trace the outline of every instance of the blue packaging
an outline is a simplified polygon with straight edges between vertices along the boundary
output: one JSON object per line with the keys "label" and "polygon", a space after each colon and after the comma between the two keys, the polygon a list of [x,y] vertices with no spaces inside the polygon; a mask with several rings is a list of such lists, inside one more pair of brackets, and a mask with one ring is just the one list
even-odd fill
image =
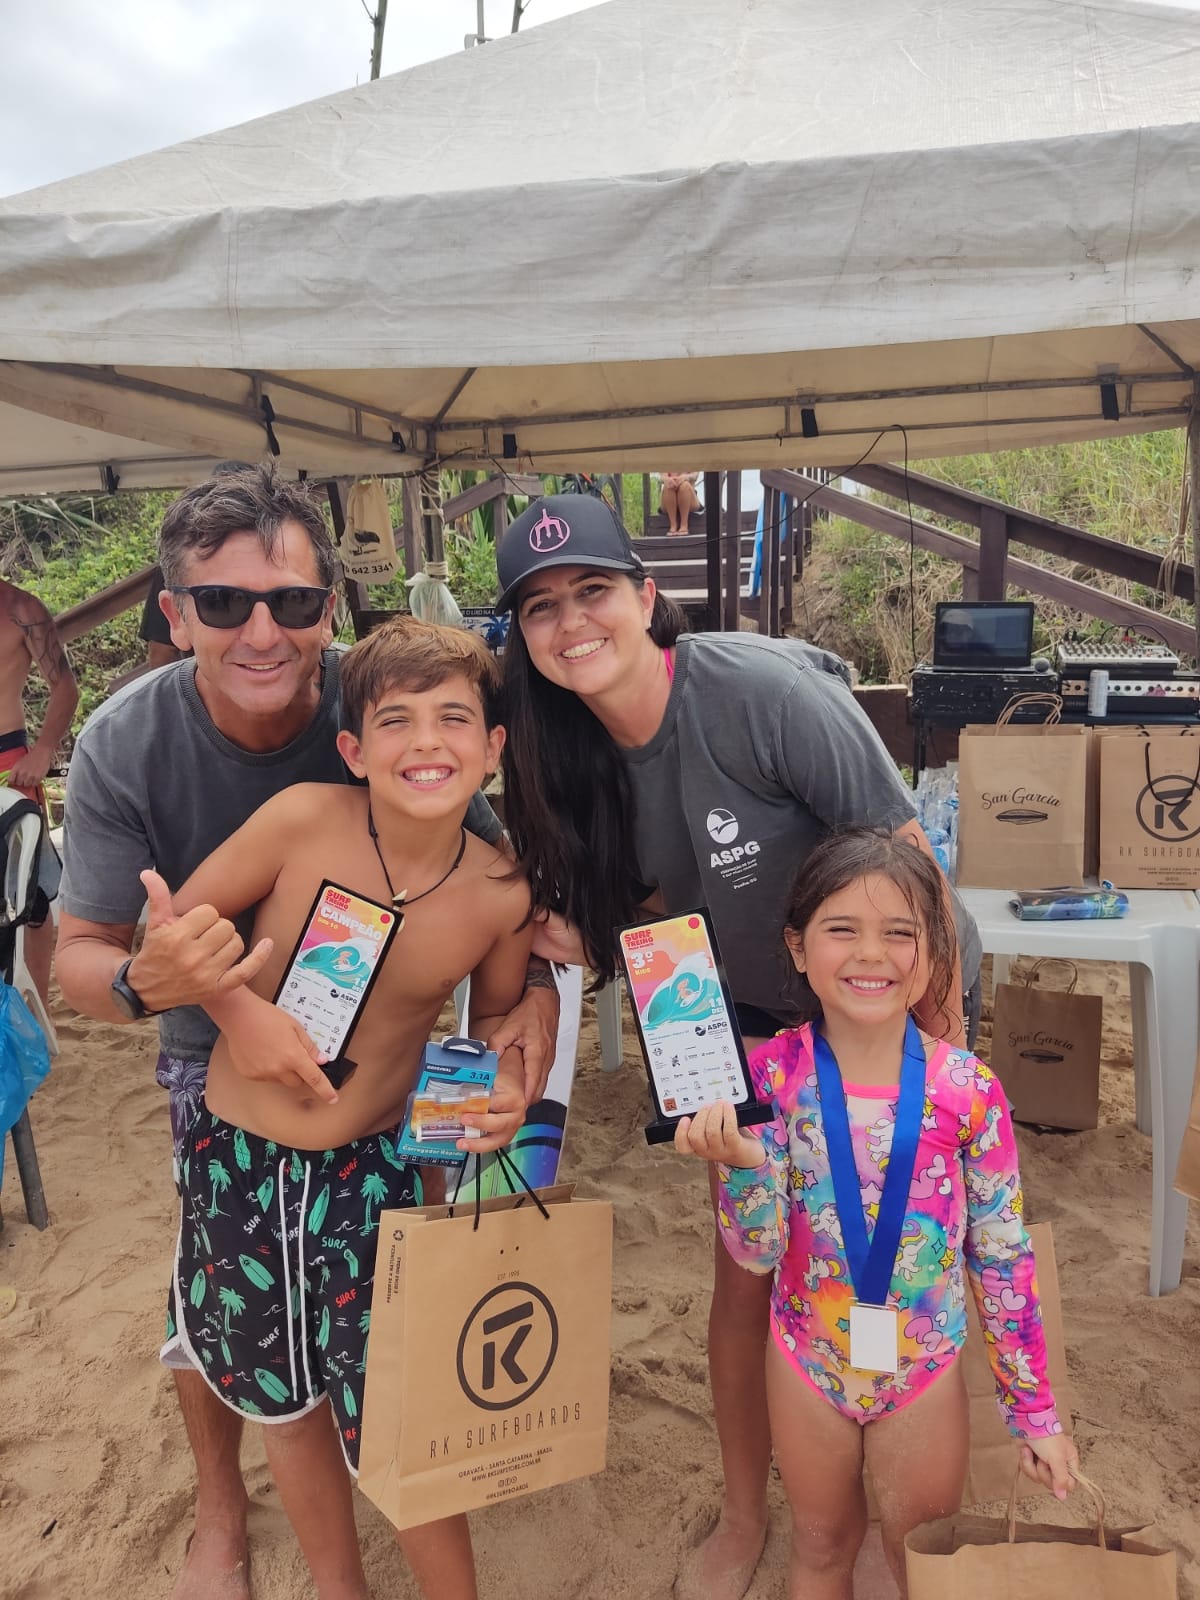
{"label": "blue packaging", "polygon": [[478,1138],[478,1130],[463,1127],[462,1113],[487,1113],[498,1065],[498,1056],[481,1041],[463,1037],[448,1037],[440,1043],[427,1042],[415,1086],[408,1098],[405,1122],[395,1149],[399,1157],[417,1163],[460,1167],[469,1153],[457,1148],[457,1140]]}

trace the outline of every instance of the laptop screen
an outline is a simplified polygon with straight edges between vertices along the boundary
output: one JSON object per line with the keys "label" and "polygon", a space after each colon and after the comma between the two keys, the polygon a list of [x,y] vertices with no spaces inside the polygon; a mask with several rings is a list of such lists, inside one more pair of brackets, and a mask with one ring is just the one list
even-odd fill
{"label": "laptop screen", "polygon": [[937,604],[935,613],[933,665],[940,668],[966,670],[1007,670],[1029,667],[1032,656],[1034,606],[1032,602],[947,602]]}

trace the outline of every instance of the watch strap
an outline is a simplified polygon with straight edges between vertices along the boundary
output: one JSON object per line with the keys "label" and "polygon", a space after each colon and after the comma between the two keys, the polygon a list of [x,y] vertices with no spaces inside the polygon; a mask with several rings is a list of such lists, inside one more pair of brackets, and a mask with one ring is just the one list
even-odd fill
{"label": "watch strap", "polygon": [[123,998],[126,1004],[122,1009],[134,1020],[142,1020],[159,1014],[147,1007],[141,997],[128,981],[128,974],[133,958],[132,954],[122,964],[114,975],[111,985],[113,992]]}

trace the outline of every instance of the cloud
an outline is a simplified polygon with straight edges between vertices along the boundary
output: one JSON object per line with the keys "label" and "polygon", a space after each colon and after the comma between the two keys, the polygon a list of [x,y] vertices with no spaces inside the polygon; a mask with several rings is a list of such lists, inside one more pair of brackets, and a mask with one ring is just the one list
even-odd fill
{"label": "cloud", "polygon": [[[0,0],[4,15],[0,75],[0,196],[13,194],[340,91],[368,79],[372,33],[361,0],[61,0],[30,5]],[[389,73],[459,50],[475,26],[476,0],[437,0],[429,6],[393,0],[385,33],[384,70]],[[531,0],[522,29],[584,9],[597,0]],[[495,35],[509,31],[512,0],[486,0],[486,25]]]}

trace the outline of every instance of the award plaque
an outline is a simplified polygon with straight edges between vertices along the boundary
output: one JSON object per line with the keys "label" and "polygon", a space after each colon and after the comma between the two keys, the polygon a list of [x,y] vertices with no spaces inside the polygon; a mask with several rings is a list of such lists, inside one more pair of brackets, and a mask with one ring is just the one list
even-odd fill
{"label": "award plaque", "polygon": [[345,1047],[376,981],[384,957],[397,930],[396,912],[328,881],[322,883],[274,998],[275,1005],[299,1022],[313,1042],[328,1057],[327,1075],[333,1079],[341,1074],[328,1070],[341,1062]]}
{"label": "award plaque", "polygon": [[771,1120],[774,1108],[758,1101],[751,1085],[741,1038],[708,912],[696,910],[618,930],[621,960],[650,1083],[656,1118],[644,1130],[649,1144],[672,1140],[678,1120],[720,1100],[732,1103],[740,1126],[755,1125]]}

